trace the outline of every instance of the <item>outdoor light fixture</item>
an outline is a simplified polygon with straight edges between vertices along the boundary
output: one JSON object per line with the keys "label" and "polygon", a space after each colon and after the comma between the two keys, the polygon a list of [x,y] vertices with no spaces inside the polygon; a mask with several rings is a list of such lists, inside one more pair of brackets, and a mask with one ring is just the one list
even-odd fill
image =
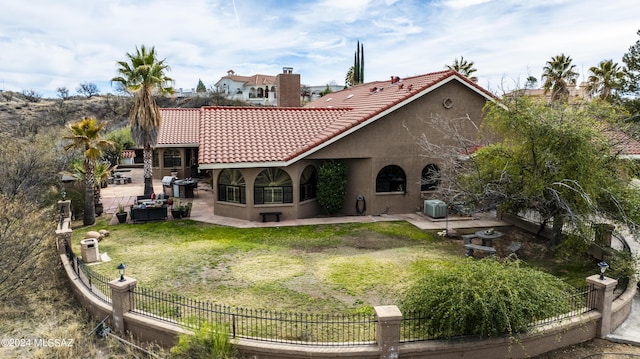
{"label": "outdoor light fixture", "polygon": [[120,263],[117,267],[118,270],[120,274],[120,278],[119,281],[121,282],[125,281],[124,275],[126,266],[122,263]]}
{"label": "outdoor light fixture", "polygon": [[597,264],[600,269],[600,280],[604,280],[605,279],[604,274],[607,269],[609,266],[606,262],[602,261]]}
{"label": "outdoor light fixture", "polygon": [[61,194],[63,202],[66,198],[66,191],[62,191]]}

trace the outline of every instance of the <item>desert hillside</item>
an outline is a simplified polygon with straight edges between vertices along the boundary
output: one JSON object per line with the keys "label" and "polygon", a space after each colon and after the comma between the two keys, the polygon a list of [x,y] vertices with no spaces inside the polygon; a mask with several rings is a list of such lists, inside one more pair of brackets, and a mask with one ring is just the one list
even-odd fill
{"label": "desert hillside", "polygon": [[[128,113],[134,98],[130,96],[118,96],[110,94],[89,97],[81,96],[74,96],[66,98],[42,98],[36,95],[6,91],[0,93],[0,137],[7,136],[27,137],[36,134],[44,128],[61,127],[68,123],[77,121],[88,116],[107,122],[107,131],[119,128],[126,125]],[[246,106],[247,104],[243,102],[224,99],[219,94],[209,92],[201,96],[193,97],[163,97],[155,99],[159,106],[165,108],[171,107],[190,108],[197,108],[203,106]]]}

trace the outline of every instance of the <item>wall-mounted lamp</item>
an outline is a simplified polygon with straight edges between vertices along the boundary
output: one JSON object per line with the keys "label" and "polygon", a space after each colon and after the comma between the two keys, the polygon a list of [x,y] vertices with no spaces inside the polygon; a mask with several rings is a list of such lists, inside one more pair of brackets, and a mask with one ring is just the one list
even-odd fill
{"label": "wall-mounted lamp", "polygon": [[119,270],[120,277],[119,281],[121,282],[125,281],[124,274],[125,274],[125,270],[126,266],[122,263],[121,263],[117,266],[118,272]]}
{"label": "wall-mounted lamp", "polygon": [[597,264],[600,269],[600,280],[604,280],[605,279],[604,274],[607,269],[609,266],[606,262],[602,261]]}

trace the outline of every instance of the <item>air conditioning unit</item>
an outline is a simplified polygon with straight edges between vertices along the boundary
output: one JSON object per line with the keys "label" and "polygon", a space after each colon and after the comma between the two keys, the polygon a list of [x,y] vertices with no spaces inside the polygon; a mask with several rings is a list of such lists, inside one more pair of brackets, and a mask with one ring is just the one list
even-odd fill
{"label": "air conditioning unit", "polygon": [[440,200],[424,200],[424,214],[434,219],[445,218],[447,214],[447,207],[446,203]]}

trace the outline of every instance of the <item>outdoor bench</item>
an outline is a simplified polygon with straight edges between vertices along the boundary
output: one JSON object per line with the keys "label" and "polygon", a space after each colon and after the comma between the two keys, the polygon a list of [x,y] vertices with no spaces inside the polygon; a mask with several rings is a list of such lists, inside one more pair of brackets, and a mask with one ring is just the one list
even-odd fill
{"label": "outdoor bench", "polygon": [[486,252],[491,256],[492,256],[496,253],[496,249],[493,247],[485,246],[474,244],[464,244],[465,252],[466,256],[473,256],[474,250],[477,250]]}
{"label": "outdoor bench", "polygon": [[262,222],[266,222],[266,217],[270,215],[271,215],[275,216],[276,220],[276,222],[280,222],[280,217],[282,214],[282,212],[260,212],[262,213],[258,213],[262,216]]}

